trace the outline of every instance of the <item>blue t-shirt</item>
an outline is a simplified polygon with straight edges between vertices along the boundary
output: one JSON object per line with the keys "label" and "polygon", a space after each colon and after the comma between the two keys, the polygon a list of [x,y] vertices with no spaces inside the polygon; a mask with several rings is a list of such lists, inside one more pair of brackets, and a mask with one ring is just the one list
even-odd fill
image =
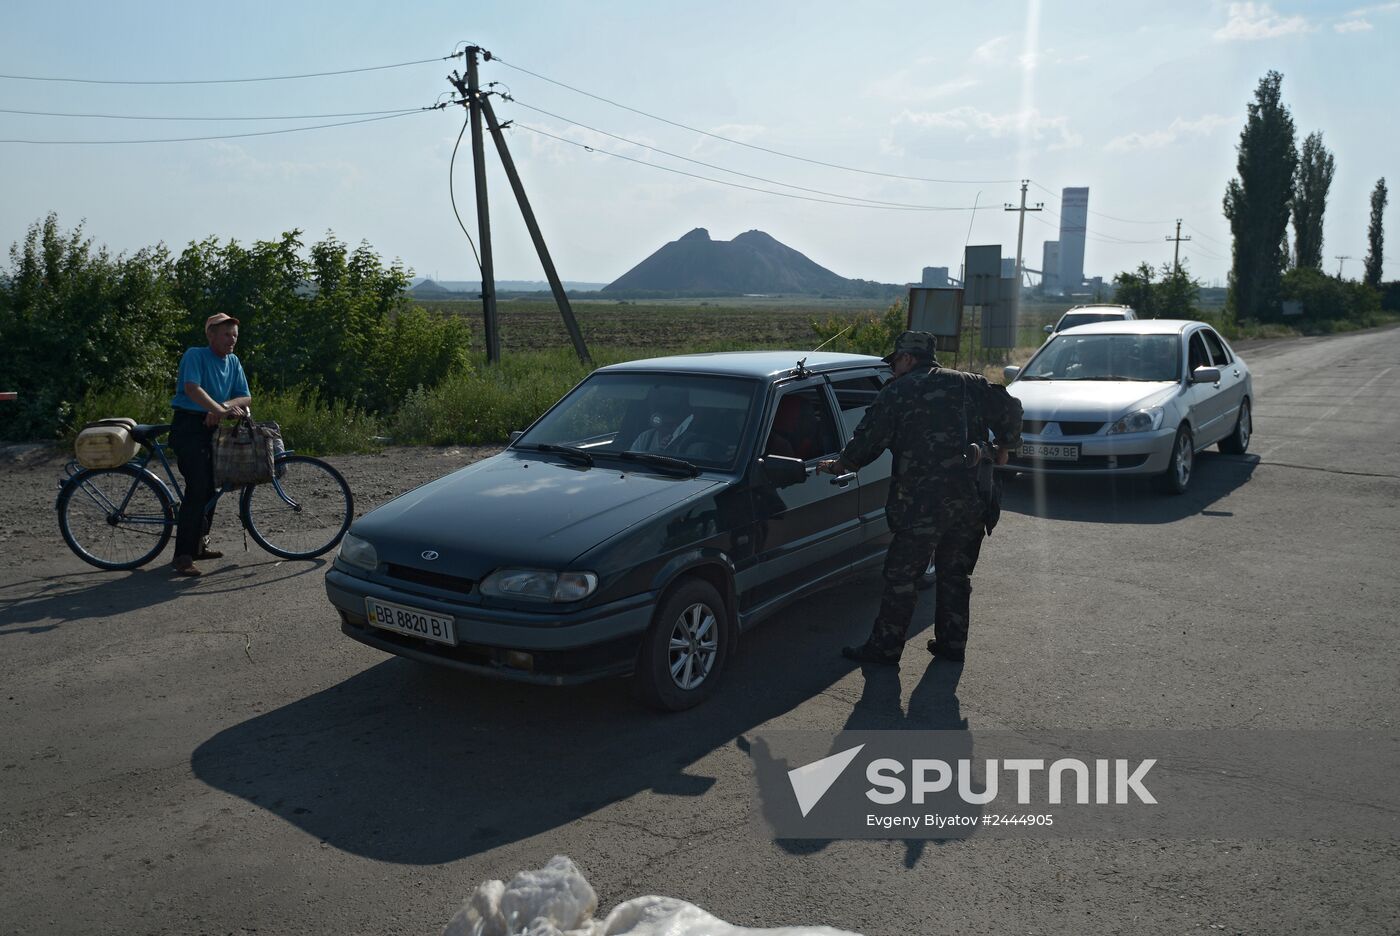
{"label": "blue t-shirt", "polygon": [[187,382],[200,386],[215,402],[221,403],[236,397],[251,395],[241,363],[236,355],[231,353],[221,359],[207,346],[189,348],[182,357],[177,378],[175,395],[172,399],[172,407],[202,413],[206,410],[185,393],[184,387]]}

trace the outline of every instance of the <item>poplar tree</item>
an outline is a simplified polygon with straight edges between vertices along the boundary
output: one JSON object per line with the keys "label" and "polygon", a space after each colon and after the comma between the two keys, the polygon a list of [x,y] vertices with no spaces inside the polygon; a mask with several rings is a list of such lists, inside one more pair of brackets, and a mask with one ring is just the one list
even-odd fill
{"label": "poplar tree", "polygon": [[1371,195],[1371,211],[1368,232],[1369,249],[1365,262],[1364,282],[1374,288],[1379,288],[1381,280],[1383,260],[1383,216],[1388,200],[1388,190],[1383,176],[1376,184]]}
{"label": "poplar tree", "polygon": [[1295,175],[1295,188],[1292,206],[1295,258],[1295,266],[1321,269],[1323,257],[1323,222],[1328,194],[1335,172],[1334,155],[1324,146],[1322,132],[1316,131],[1307,136],[1303,143]]}
{"label": "poplar tree", "polygon": [[1281,73],[1270,70],[1258,84],[1237,149],[1238,178],[1230,180],[1223,202],[1224,214],[1230,222],[1233,236],[1233,262],[1229,285],[1228,306],[1237,319],[1263,319],[1277,317],[1280,312],[1278,296],[1281,278],[1287,262],[1287,232],[1298,157],[1295,147],[1295,126],[1289,109],[1281,102]]}

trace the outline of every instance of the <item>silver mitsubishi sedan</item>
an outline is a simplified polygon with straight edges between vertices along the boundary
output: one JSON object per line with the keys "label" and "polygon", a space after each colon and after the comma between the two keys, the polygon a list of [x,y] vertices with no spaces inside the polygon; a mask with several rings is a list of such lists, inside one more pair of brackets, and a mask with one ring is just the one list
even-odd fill
{"label": "silver mitsubishi sedan", "polygon": [[1218,333],[1204,322],[1177,320],[1133,320],[1082,325],[1057,333],[1021,368],[1005,367],[1008,391],[1024,405],[1023,443],[1011,457],[1006,470],[1039,474],[1156,475],[1168,493],[1184,494],[1190,482],[1196,453],[1216,443],[1223,453],[1244,454],[1250,442],[1253,389],[1249,368]]}

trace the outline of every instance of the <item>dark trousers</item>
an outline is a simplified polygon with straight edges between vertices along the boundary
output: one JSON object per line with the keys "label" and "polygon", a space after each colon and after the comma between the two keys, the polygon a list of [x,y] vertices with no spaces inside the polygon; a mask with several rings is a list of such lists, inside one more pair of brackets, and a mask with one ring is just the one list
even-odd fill
{"label": "dark trousers", "polygon": [[216,429],[204,426],[204,413],[176,409],[169,441],[176,454],[178,467],[184,481],[184,494],[178,517],[175,550],[175,557],[187,556],[193,557],[201,551],[203,537],[207,535],[213,513],[205,514],[206,508],[216,492],[213,478],[212,441]]}
{"label": "dark trousers", "polygon": [[933,558],[936,567],[934,635],[939,644],[950,650],[965,649],[968,637],[971,579],[984,537],[983,515],[980,500],[953,506],[936,524],[895,531],[883,569],[884,585],[880,609],[869,642],[881,652],[896,656],[903,648],[917,601],[916,584]]}

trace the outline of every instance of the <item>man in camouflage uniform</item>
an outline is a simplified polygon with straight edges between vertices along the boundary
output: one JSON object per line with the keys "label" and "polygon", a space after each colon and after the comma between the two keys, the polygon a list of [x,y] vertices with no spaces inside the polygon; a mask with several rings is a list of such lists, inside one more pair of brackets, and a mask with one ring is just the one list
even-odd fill
{"label": "man in camouflage uniform", "polygon": [[976,471],[966,456],[970,441],[986,442],[989,428],[996,436],[996,463],[1005,464],[1009,452],[1020,445],[1022,406],[1004,389],[980,376],[940,367],[934,358],[935,338],[931,333],[907,331],[898,336],[893,354],[885,358],[896,374],[870,406],[841,455],[818,466],[831,474],[849,473],[873,462],[887,448],[893,455],[893,468],[886,508],[887,521],[894,534],[883,569],[885,584],[880,609],[870,637],[863,646],[843,648],[843,656],[863,662],[898,663],[916,603],[916,584],[933,556],[937,572],[934,635],[927,648],[937,657],[962,661],[967,640],[971,574],[977,561],[985,530],[986,505],[976,486]]}

